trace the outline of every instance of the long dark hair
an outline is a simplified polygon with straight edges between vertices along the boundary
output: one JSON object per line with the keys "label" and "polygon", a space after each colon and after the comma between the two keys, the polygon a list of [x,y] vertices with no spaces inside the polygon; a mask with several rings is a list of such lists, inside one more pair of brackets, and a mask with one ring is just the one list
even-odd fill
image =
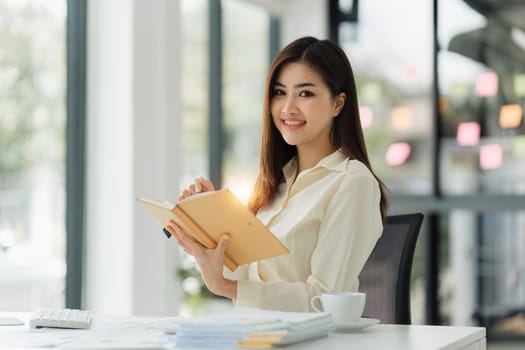
{"label": "long dark hair", "polygon": [[277,54],[271,66],[266,79],[263,115],[263,125],[261,145],[260,172],[248,205],[254,213],[271,202],[283,177],[282,168],[297,152],[296,147],[287,144],[274,124],[272,119],[270,106],[275,80],[285,65],[294,62],[306,63],[320,75],[330,90],[333,98],[342,93],[346,93],[346,101],[338,117],[334,118],[330,135],[332,145],[337,149],[341,149],[346,156],[363,162],[378,181],[381,193],[380,210],[385,223],[387,208],[386,187],[373,171],[369,161],[360,120],[358,102],[353,72],[349,61],[343,50],[336,44],[328,40],[321,40],[311,37],[303,37],[290,43]]}

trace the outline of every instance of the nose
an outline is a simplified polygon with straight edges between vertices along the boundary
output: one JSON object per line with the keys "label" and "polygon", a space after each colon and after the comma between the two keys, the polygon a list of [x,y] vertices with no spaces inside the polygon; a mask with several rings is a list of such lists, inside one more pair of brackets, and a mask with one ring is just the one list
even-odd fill
{"label": "nose", "polygon": [[287,96],[282,106],[281,111],[283,115],[292,115],[297,114],[298,110],[297,109],[296,99],[292,96]]}

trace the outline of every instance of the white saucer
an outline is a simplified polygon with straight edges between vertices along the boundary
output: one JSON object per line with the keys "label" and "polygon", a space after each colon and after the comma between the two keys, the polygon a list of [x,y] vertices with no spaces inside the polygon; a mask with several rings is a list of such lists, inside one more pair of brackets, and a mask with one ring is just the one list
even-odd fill
{"label": "white saucer", "polygon": [[380,323],[380,320],[372,318],[360,318],[360,320],[356,322],[348,323],[336,323],[336,330],[357,330],[361,329]]}

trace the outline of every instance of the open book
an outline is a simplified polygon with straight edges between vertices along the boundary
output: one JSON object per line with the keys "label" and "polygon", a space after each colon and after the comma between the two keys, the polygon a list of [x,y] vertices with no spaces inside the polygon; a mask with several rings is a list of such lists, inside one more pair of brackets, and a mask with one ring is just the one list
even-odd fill
{"label": "open book", "polygon": [[205,192],[191,196],[175,204],[165,201],[143,198],[137,199],[165,228],[171,218],[178,223],[186,233],[191,235],[204,246],[208,248],[215,248],[220,237],[224,234],[229,234],[230,241],[226,249],[224,263],[233,272],[237,266],[288,253],[286,248],[247,207],[234,196],[229,189],[216,190],[218,191]]}

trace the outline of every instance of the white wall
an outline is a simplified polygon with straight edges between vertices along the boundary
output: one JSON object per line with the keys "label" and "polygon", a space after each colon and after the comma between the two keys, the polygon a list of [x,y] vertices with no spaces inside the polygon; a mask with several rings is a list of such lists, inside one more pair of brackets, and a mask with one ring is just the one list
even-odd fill
{"label": "white wall", "polygon": [[[179,194],[179,180],[180,164],[177,156],[180,152],[179,142],[181,101],[180,82],[181,60],[179,46],[180,38],[179,1],[165,0],[135,0],[133,66],[134,110],[134,197],[150,196],[175,200]],[[134,251],[134,274],[133,287],[135,294],[133,308],[134,314],[147,314],[172,315],[177,313],[180,299],[180,289],[176,280],[176,274],[178,246],[174,240],[168,240],[161,231],[161,227],[144,209],[135,204],[134,221],[135,246]]]}
{"label": "white wall", "polygon": [[86,252],[83,307],[99,314],[127,314],[176,315],[180,298],[175,277],[177,250],[174,242],[166,240],[157,224],[135,201],[136,196],[150,196],[164,198],[175,198],[178,191],[177,135],[180,100],[179,75],[180,65],[177,49],[180,34],[178,2],[167,0],[93,0],[88,2],[88,56],[87,179]]}
{"label": "white wall", "polygon": [[264,8],[273,15],[281,18],[281,43],[283,47],[293,40],[303,36],[313,36],[322,39],[327,39],[329,34],[328,21],[328,0],[243,0],[258,5]]}
{"label": "white wall", "polygon": [[329,34],[328,21],[328,0],[287,0],[283,2],[281,20],[281,41],[283,46],[297,38],[308,35],[316,37],[320,39],[327,39]]}

